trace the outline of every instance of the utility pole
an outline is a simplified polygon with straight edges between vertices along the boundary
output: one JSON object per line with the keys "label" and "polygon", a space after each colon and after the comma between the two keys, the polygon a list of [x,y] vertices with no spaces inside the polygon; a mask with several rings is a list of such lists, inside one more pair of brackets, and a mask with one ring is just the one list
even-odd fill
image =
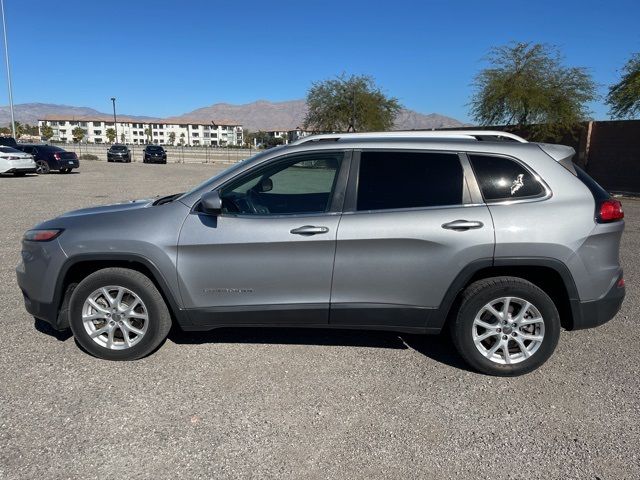
{"label": "utility pole", "polygon": [[7,33],[5,16],[4,7],[4,0],[0,0],[0,7],[2,16],[3,32],[4,37],[5,57],[7,77],[8,87],[9,101],[11,120],[11,124],[12,134],[13,138],[16,138],[14,111],[11,77],[9,55],[7,37]]}
{"label": "utility pole", "polygon": [[118,141],[117,121],[116,112],[116,108],[115,103],[116,99],[115,97],[111,97],[111,99],[113,106],[114,125],[115,131],[115,143],[119,142]]}

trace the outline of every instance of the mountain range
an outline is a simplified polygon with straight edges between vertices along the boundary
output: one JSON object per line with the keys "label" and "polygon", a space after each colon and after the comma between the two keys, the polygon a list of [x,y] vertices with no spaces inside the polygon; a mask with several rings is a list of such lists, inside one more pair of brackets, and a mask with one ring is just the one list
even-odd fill
{"label": "mountain range", "polygon": [[[218,103],[210,106],[199,108],[181,115],[162,119],[177,122],[223,120],[232,120],[241,124],[247,129],[252,131],[265,130],[284,130],[293,129],[302,125],[307,111],[305,100],[297,100],[278,102],[272,102],[265,100],[259,100],[251,103],[239,105],[224,103]],[[14,104],[14,110],[16,121],[33,125],[39,120],[49,115],[59,115],[73,117],[87,117],[109,115],[91,108],[74,106],[39,103]],[[402,109],[396,119],[394,128],[398,130],[424,129],[465,126],[459,120],[436,113],[424,114],[408,109]],[[8,125],[10,121],[10,112],[8,106],[1,106],[0,111],[0,125]],[[144,121],[161,120],[157,118],[137,115],[125,115],[130,118]]]}

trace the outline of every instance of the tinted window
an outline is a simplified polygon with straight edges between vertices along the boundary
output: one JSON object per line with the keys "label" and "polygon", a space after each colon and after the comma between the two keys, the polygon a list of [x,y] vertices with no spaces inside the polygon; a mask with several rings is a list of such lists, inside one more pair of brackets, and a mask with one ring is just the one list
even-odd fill
{"label": "tinted window", "polygon": [[544,193],[544,188],[532,174],[516,161],[503,157],[484,155],[470,154],[469,158],[485,201],[508,200],[539,196]]}
{"label": "tinted window", "polygon": [[343,154],[327,152],[325,153],[296,157],[283,162],[277,162],[250,174],[224,188],[221,194],[223,212],[247,214],[252,215],[320,213],[328,210]]}
{"label": "tinted window", "polygon": [[162,152],[163,150],[163,148],[158,146],[148,146],[147,148],[146,146],[147,151],[156,153],[158,152]]}
{"label": "tinted window", "polygon": [[455,205],[462,204],[463,172],[457,155],[448,153],[406,152],[363,152],[361,155],[358,187],[357,210],[393,209]]}
{"label": "tinted window", "polygon": [[127,147],[123,145],[113,145],[111,148],[111,150],[116,151],[126,151],[127,149]]}
{"label": "tinted window", "polygon": [[595,201],[601,201],[606,200],[610,198],[610,194],[582,169],[576,165],[574,165],[578,177],[589,189],[594,197]]}
{"label": "tinted window", "polygon": [[0,152],[7,153],[23,153],[18,150],[14,148],[2,146],[0,146]]}

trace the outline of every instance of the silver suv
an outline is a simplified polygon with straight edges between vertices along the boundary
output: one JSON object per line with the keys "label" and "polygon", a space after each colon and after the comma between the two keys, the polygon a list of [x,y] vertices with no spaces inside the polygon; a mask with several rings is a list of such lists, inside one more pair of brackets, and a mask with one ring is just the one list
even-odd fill
{"label": "silver suv", "polygon": [[323,135],[308,137],[286,146],[267,151],[233,166],[186,193],[74,211],[41,224],[25,233],[17,276],[28,312],[61,330],[70,326],[79,344],[93,355],[114,361],[142,358],[161,344],[173,323],[185,330],[203,330],[231,326],[283,326],[389,330],[414,333],[438,333],[449,327],[459,353],[475,369],[493,375],[518,375],[535,369],[549,358],[557,344],[561,327],[570,330],[594,327],[610,320],[619,310],[625,291],[618,250],[624,226],[621,204],[571,162],[575,150],[567,146],[530,143],[504,132],[466,131]]}

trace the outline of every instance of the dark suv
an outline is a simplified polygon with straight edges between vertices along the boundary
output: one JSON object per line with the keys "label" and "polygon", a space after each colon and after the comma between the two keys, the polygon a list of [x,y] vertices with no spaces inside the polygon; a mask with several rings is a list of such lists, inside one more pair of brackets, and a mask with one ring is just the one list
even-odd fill
{"label": "dark suv", "polygon": [[126,145],[114,144],[108,149],[107,154],[107,162],[122,162],[131,163],[131,153]]}
{"label": "dark suv", "polygon": [[144,150],[143,155],[143,163],[158,163],[167,164],[167,156],[166,152],[162,146],[154,145],[147,145]]}
{"label": "dark suv", "polygon": [[79,168],[79,160],[75,152],[69,152],[59,147],[45,144],[22,144],[18,143],[14,148],[18,149],[33,156],[36,163],[36,169],[38,174],[46,174],[52,171],[58,171],[61,173],[69,173],[74,169]]}

